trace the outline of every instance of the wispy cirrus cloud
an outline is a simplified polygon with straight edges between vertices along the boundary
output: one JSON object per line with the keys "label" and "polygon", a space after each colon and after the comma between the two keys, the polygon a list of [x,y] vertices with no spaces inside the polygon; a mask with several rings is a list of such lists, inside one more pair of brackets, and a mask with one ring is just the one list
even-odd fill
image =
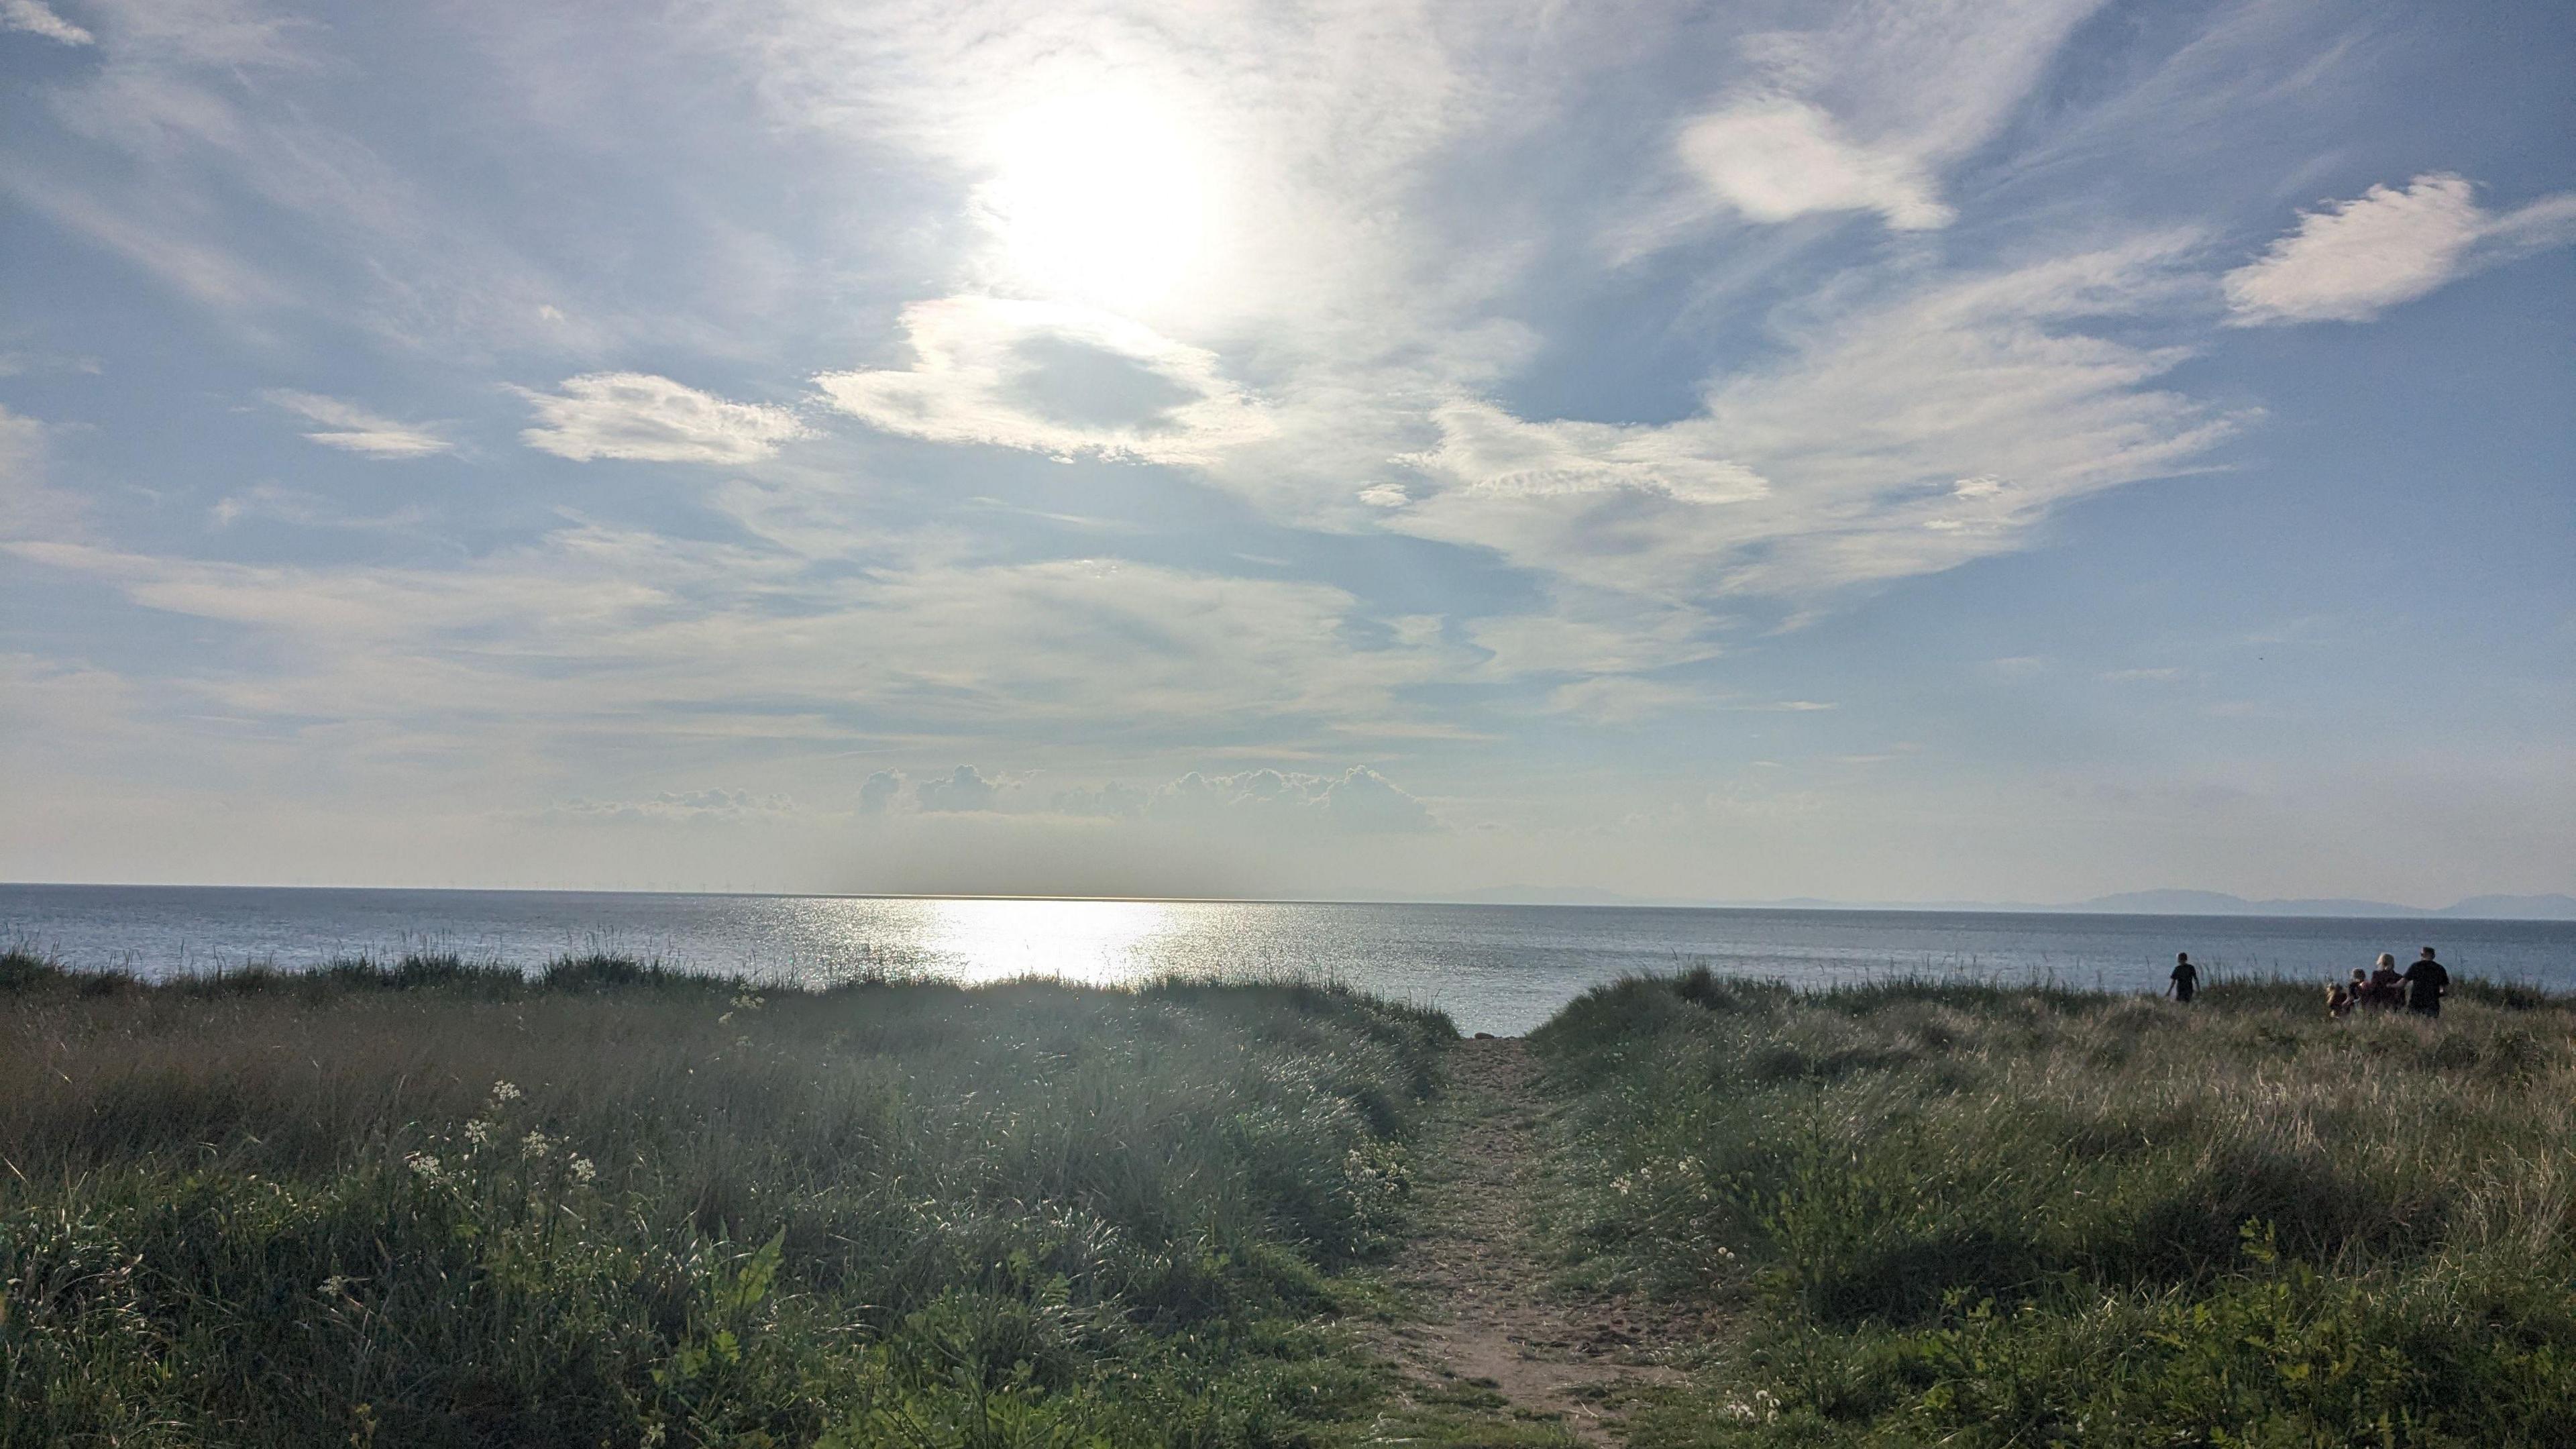
{"label": "wispy cirrus cloud", "polygon": [[2401,187],[2374,185],[2361,196],[2302,213],[2295,228],[2274,241],[2261,258],[2227,273],[2222,282],[2234,326],[2259,326],[2325,321],[2372,321],[2390,308],[2429,294],[2457,278],[2544,248],[2576,242],[2576,192],[2552,195],[2499,214],[2478,205],[2475,184],[2454,173],[2427,173]]}
{"label": "wispy cirrus cloud", "polygon": [[298,668],[285,676],[254,669],[222,687],[239,711],[295,713],[312,697],[366,699],[368,711],[445,720],[520,737],[576,737],[609,721],[657,734],[797,737],[856,720],[965,738],[1129,739],[1212,727],[1289,732],[1326,723],[1354,727],[1403,716],[1400,692],[1455,671],[1463,662],[1433,640],[1347,647],[1361,604],[1346,591],[1319,583],[1244,579],[1102,560],[977,566],[924,561],[856,576],[809,577],[809,558],[778,548],[707,544],[584,524],[457,569],[229,563],[172,558],[51,539],[0,544],[24,566],[99,580],[144,606],[296,641]]}
{"label": "wispy cirrus cloud", "polygon": [[1941,3],[1897,5],[1860,0],[1824,8],[1813,28],[1753,32],[1737,42],[1747,70],[1711,107],[1683,121],[1674,133],[1673,154],[1684,183],[1614,232],[1613,253],[1624,260],[1672,243],[1711,217],[1728,213],[1762,225],[1833,213],[1874,213],[1895,231],[1936,229],[1950,224],[1956,213],[1941,195],[1940,171],[1991,138],[2027,99],[2070,34],[2103,0],[2026,0],[1989,4]]}
{"label": "wispy cirrus cloud", "polygon": [[1810,599],[1850,586],[1925,574],[2022,545],[2059,504],[2107,488],[2184,470],[2242,420],[2155,385],[2188,351],[2115,338],[2091,324],[2159,313],[2190,293],[2193,237],[2168,234],[1981,275],[1947,277],[1783,331],[1789,354],[1776,365],[1710,378],[1699,414],[1670,424],[1623,428],[1510,419],[1488,405],[1442,410],[1443,444],[1417,457],[1436,489],[1382,514],[1389,528],[1485,548],[1590,589],[1706,608],[1729,599]]}
{"label": "wispy cirrus cloud", "polygon": [[663,377],[639,372],[591,373],[566,379],[553,393],[519,389],[539,421],[519,436],[530,447],[575,461],[603,459],[738,466],[769,458],[785,443],[808,435],[810,430],[789,408],[729,401]]}
{"label": "wispy cirrus cloud", "polygon": [[271,404],[322,426],[303,435],[310,441],[339,450],[385,459],[415,458],[453,450],[454,443],[433,429],[396,421],[352,403],[315,393],[277,389],[262,394]]}
{"label": "wispy cirrus cloud", "polygon": [[95,38],[91,32],[64,19],[39,0],[0,0],[0,28],[34,34],[68,46],[83,47],[95,45]]}

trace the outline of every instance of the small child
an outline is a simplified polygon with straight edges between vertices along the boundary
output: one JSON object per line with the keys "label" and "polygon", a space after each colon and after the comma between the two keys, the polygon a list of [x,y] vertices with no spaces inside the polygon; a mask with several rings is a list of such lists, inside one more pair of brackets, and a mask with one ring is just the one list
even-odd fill
{"label": "small child", "polygon": [[2331,1019],[2342,1019],[2353,1009],[2355,998],[2343,982],[2330,982],[2326,994],[2326,1005]]}

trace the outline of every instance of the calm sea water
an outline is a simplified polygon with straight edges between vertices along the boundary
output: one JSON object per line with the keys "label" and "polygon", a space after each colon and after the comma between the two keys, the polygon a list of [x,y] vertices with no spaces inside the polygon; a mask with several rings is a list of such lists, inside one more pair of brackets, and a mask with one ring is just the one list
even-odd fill
{"label": "calm sea water", "polygon": [[1107,983],[1168,971],[1246,975],[1314,973],[1447,1010],[1463,1031],[1526,1032],[1583,989],[1627,974],[1705,964],[1719,971],[1818,985],[1904,971],[2157,991],[2176,950],[2219,970],[2323,978],[2431,943],[2454,972],[2576,989],[2576,922],[2536,922],[1859,911],[756,896],[741,895],[0,885],[0,938],[84,967],[122,966],[147,975],[213,971],[260,961],[293,968],[343,956],[431,950],[532,967],[569,951],[612,950],[697,969],[812,980],[875,966],[981,982],[1034,972]]}

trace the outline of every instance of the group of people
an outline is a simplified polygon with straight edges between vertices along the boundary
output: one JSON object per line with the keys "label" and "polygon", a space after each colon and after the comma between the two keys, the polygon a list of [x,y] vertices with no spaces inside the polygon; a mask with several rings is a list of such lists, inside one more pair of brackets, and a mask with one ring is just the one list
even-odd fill
{"label": "group of people", "polygon": [[2330,1016],[2342,1018],[2358,1007],[2392,1010],[2402,1007],[2419,1014],[2438,1018],[2449,983],[2448,971],[2436,958],[2435,950],[2428,945],[2404,972],[2398,972],[2393,954],[2381,953],[2372,972],[2353,969],[2350,981],[2329,984],[2326,1003]]}
{"label": "group of people", "polygon": [[[2374,971],[2352,970],[2350,983],[2336,982],[2327,987],[2327,1008],[2331,1017],[2343,1018],[2359,1007],[2387,1010],[2402,1008],[2429,1017],[2438,1017],[2450,983],[2446,968],[2437,960],[2435,948],[2426,945],[2415,962],[2401,973],[2392,954],[2381,953]],[[2199,970],[2186,953],[2179,953],[2169,980],[2169,992],[2178,1002],[2189,1003],[2197,992]]]}

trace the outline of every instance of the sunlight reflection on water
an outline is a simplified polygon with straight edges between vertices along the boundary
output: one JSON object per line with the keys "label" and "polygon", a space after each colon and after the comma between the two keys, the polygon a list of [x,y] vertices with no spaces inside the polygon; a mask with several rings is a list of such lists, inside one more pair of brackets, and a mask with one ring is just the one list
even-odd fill
{"label": "sunlight reflection on water", "polygon": [[1627,975],[1705,964],[1721,972],[1819,984],[1901,973],[2054,980],[2071,986],[2156,991],[2177,948],[2216,969],[2325,979],[2386,951],[2436,942],[2457,973],[2576,987],[2576,923],[2053,915],[2049,914],[1156,901],[0,885],[0,938],[82,968],[123,967],[151,976],[270,963],[291,969],[358,954],[387,959],[422,950],[534,968],[565,955],[604,950],[696,969],[822,984],[866,973],[934,976],[979,983],[1032,974],[1114,985],[1171,973],[1234,978],[1318,977],[1447,1010],[1462,1031],[1526,1032],[1583,989]]}

